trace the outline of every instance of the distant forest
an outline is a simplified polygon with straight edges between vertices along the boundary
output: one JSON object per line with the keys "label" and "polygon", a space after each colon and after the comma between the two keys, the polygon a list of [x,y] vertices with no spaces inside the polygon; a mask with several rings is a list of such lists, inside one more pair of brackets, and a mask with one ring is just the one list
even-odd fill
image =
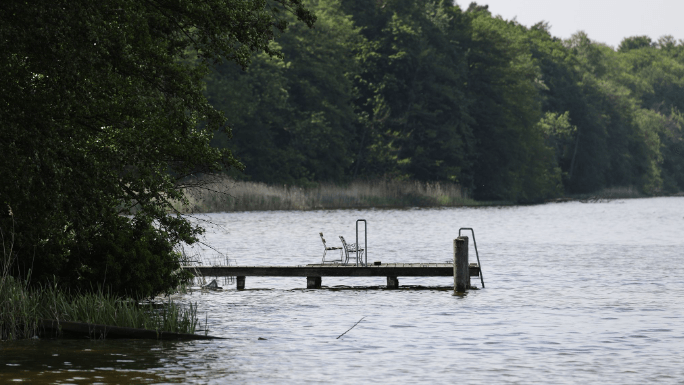
{"label": "distant forest", "polygon": [[381,179],[455,182],[466,188],[475,199],[534,202],[567,194],[590,193],[607,187],[634,186],[647,195],[669,194],[684,190],[684,42],[667,35],[653,41],[647,36],[626,37],[617,49],[593,41],[582,31],[565,40],[551,36],[547,22],[528,27],[493,16],[486,7],[472,2],[466,11],[448,1],[383,0],[307,0],[304,5],[318,16],[313,29],[295,22],[275,43],[283,52],[281,59],[258,53],[246,69],[230,62],[219,66],[207,80],[206,94],[212,105],[223,112],[233,133],[216,133],[212,145],[229,149],[245,166],[243,171],[232,171],[235,178],[277,184],[312,186],[319,182],[347,183],[359,179]]}

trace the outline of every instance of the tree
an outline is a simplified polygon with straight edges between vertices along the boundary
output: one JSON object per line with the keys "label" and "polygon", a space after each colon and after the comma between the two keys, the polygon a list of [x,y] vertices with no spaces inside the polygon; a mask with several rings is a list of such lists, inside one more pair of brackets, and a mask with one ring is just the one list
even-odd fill
{"label": "tree", "polygon": [[651,38],[647,36],[632,36],[634,37],[629,37],[622,40],[618,48],[618,52],[628,52],[626,51],[637,49],[649,47],[653,45]]}
{"label": "tree", "polygon": [[541,92],[548,89],[544,84],[541,70],[531,51],[527,36],[528,30],[515,22],[507,22],[499,18],[493,18],[486,7],[471,3],[467,14],[472,18],[472,41],[470,45],[468,84],[468,94],[474,106],[469,111],[474,121],[473,131],[477,141],[477,158],[475,168],[475,196],[480,199],[502,199],[520,202],[534,202],[553,197],[560,193],[561,175],[553,150],[546,145],[542,125]]}
{"label": "tree", "polygon": [[291,32],[280,37],[277,42],[283,53],[282,59],[271,58],[264,54],[254,56],[252,65],[245,72],[231,63],[218,67],[208,80],[207,94],[210,101],[216,108],[225,112],[234,135],[231,141],[218,132],[213,142],[218,146],[230,148],[247,165],[243,173],[238,173],[236,177],[267,182],[305,185],[318,181],[343,181],[353,158],[351,144],[356,137],[355,126],[357,119],[352,102],[352,80],[357,72],[356,49],[363,39],[349,17],[342,13],[336,0],[310,0],[305,2],[306,7],[317,14],[316,28],[310,29],[303,25],[294,25]]}
{"label": "tree", "polygon": [[202,80],[211,64],[227,60],[247,67],[254,51],[279,56],[278,49],[268,43],[287,27],[286,14],[291,13],[311,27],[316,18],[296,0],[216,1],[132,0],[74,1],[46,0],[29,2],[9,0],[0,8],[0,150],[0,205],[0,228],[5,238],[14,231],[15,275],[27,277],[30,270],[34,284],[55,277],[69,287],[91,289],[104,284],[114,292],[139,297],[151,296],[172,288],[183,276],[175,273],[180,263],[172,248],[180,242],[194,243],[202,229],[173,211],[171,202],[183,200],[182,188],[190,176],[241,166],[229,151],[208,146],[214,131],[223,129],[224,117],[207,102],[202,92]]}
{"label": "tree", "polygon": [[465,88],[467,71],[466,50],[462,42],[468,39],[468,21],[459,8],[448,1],[417,2],[409,0],[396,0],[384,2],[345,2],[344,6],[352,13],[367,41],[360,53],[361,72],[356,79],[357,95],[356,104],[361,117],[361,142],[354,166],[354,174],[373,177],[383,176],[430,181],[449,181],[463,183],[469,187],[472,180],[472,135]]}

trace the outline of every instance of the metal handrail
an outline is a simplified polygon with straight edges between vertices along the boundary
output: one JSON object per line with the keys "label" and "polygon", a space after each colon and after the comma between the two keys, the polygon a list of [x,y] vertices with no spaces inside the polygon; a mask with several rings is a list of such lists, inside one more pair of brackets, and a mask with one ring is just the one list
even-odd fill
{"label": "metal handrail", "polygon": [[367,266],[367,221],[364,219],[358,219],[356,222],[356,245],[357,263],[357,267],[359,263],[359,236],[359,222],[362,221],[364,222],[364,231],[365,243],[364,247],[365,263],[362,259],[361,262],[362,266]]}
{"label": "metal handrail", "polygon": [[459,238],[461,235],[461,231],[464,230],[470,230],[473,236],[473,240],[475,248],[477,260],[478,261],[479,273],[481,279],[482,287],[485,288],[483,277],[481,264],[479,259],[479,255],[476,242],[474,230],[473,228],[460,228],[459,231]]}

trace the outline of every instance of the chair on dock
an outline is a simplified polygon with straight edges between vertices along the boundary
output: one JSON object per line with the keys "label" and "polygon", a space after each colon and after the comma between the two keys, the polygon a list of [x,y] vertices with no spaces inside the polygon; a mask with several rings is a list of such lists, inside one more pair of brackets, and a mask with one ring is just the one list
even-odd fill
{"label": "chair on dock", "polygon": [[[324,237],[322,232],[319,232],[320,236],[324,246],[324,251],[322,260],[322,264],[331,263],[342,263],[343,255],[342,251],[342,247],[327,247],[326,241]],[[330,259],[326,260],[327,251],[332,251],[335,250],[341,250],[339,259]]]}
{"label": "chair on dock", "polygon": [[357,246],[355,243],[349,244],[346,242],[343,236],[339,236],[343,246],[343,251],[344,255],[343,260],[343,264],[349,264],[350,257],[352,259],[352,263],[357,265],[363,266],[363,255],[364,249],[362,248],[358,249],[359,254],[358,255],[358,261],[357,258]]}

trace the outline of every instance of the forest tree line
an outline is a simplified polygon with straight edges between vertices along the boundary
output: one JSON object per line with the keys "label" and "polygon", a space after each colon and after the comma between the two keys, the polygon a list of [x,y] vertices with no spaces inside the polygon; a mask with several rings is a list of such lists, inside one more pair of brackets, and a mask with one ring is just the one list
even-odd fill
{"label": "forest tree line", "polygon": [[355,180],[428,181],[458,183],[477,199],[534,202],[563,194],[589,192],[612,186],[635,186],[648,195],[684,191],[684,116],[684,44],[668,36],[652,42],[648,37],[626,38],[617,50],[596,43],[580,32],[567,42],[553,37],[544,23],[529,28],[493,17],[485,6],[471,5],[466,11],[445,1],[289,0],[246,1],[236,0],[139,1],[135,0],[6,0],[0,8],[0,231],[0,283],[12,280],[37,286],[58,284],[66,289],[86,291],[105,288],[114,294],[144,299],[173,289],[189,275],[179,270],[183,258],[176,247],[197,242],[204,229],[174,208],[176,202],[188,203],[187,188],[195,187],[196,176],[226,173],[248,180],[306,186],[321,182],[347,183]]}
{"label": "forest tree line", "polygon": [[590,193],[607,187],[634,186],[645,194],[669,194],[684,190],[684,43],[666,35],[655,41],[643,36],[625,38],[616,49],[593,41],[582,31],[565,40],[554,37],[547,22],[529,27],[493,16],[487,7],[472,3],[466,10],[448,1],[393,0],[372,2],[357,0],[307,0],[304,5],[318,16],[313,30],[298,22],[271,44],[284,55],[275,58],[262,53],[253,55],[249,67],[224,62],[207,79],[206,94],[212,106],[223,111],[233,132],[215,134],[213,146],[229,149],[247,167],[242,171],[232,171],[234,177],[261,182],[308,186],[320,182],[345,183],[359,178],[455,182],[468,190],[477,199],[534,202],[567,194]]}
{"label": "forest tree line", "polygon": [[191,275],[180,269],[183,258],[177,247],[196,242],[205,229],[173,209],[173,203],[187,201],[184,192],[190,175],[217,173],[238,165],[228,150],[209,146],[214,132],[222,127],[225,118],[206,101],[203,82],[210,66],[223,59],[246,66],[253,52],[278,53],[268,42],[287,29],[287,20],[313,27],[316,18],[296,0],[245,1],[229,0],[140,1],[136,0],[5,0],[0,8],[0,214],[0,312],[0,322],[16,314],[7,310],[5,298],[17,298],[15,282],[40,288],[58,286],[72,293],[103,290],[116,296],[147,298],[174,290]]}

